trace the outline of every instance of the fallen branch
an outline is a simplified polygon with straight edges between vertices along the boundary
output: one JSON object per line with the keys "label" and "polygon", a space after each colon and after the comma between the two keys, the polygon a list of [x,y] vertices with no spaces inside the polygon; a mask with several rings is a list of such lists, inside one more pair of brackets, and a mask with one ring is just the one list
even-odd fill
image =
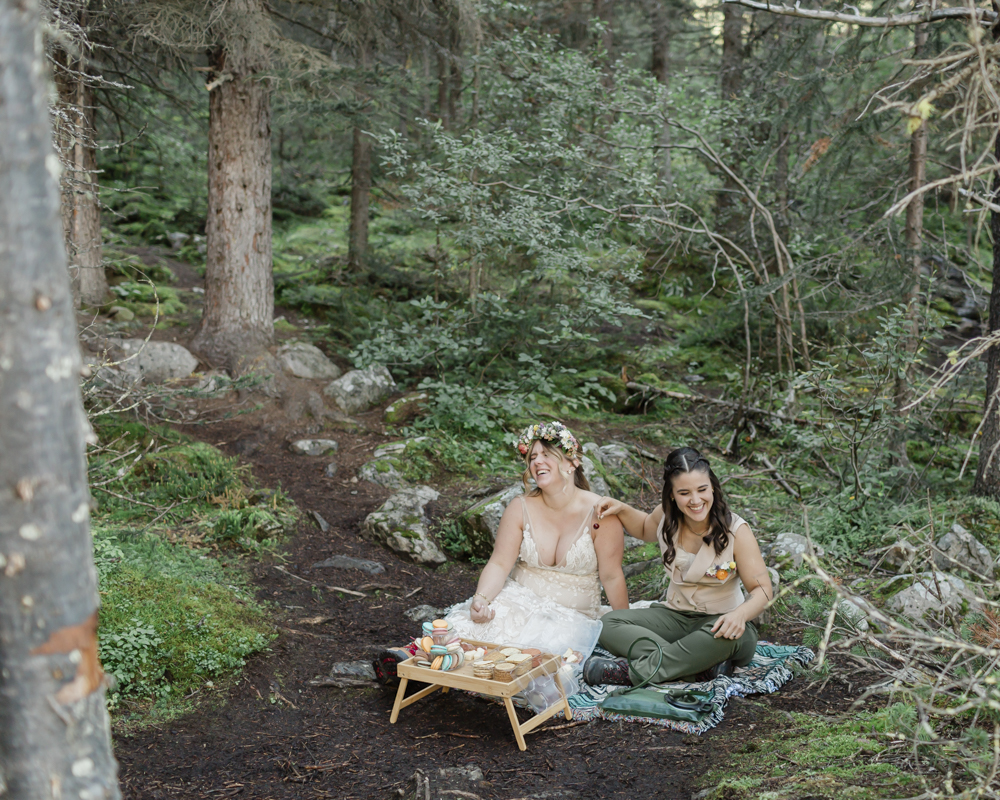
{"label": "fallen branch", "polygon": [[352,590],[337,586],[327,586],[323,587],[329,591],[335,591],[359,597],[367,597],[364,593]]}
{"label": "fallen branch", "polygon": [[335,591],[359,597],[368,597],[364,593],[344,588],[344,587],[316,584],[292,573],[279,565],[274,565],[275,569],[292,578],[308,585],[312,587],[319,586],[329,591]]}
{"label": "fallen branch", "polygon": [[633,391],[648,392],[679,400],[707,403],[737,410],[741,410],[745,413],[766,416],[778,419],[785,422],[819,427],[821,423],[798,417],[790,417],[784,414],[759,407],[710,397],[711,396],[687,394],[629,381],[625,387]]}
{"label": "fallen branch", "polygon": [[378,589],[402,589],[403,587],[391,584],[369,583],[368,584],[364,584],[358,587],[358,591],[368,591]]}
{"label": "fallen branch", "polygon": [[766,455],[761,454],[760,457],[765,465],[772,474],[774,480],[791,496],[798,501],[801,501],[801,494],[793,488],[781,475],[769,460]]}
{"label": "fallen branch", "polygon": [[857,25],[861,27],[899,27],[910,26],[949,19],[967,19],[974,17],[982,24],[992,23],[997,17],[996,12],[986,9],[972,9],[964,7],[937,8],[929,12],[921,11],[882,17],[872,17],[859,14],[800,8],[798,1],[794,6],[786,6],[778,3],[762,2],[755,0],[723,0],[723,3],[738,5],[761,11],[766,11],[787,16]]}

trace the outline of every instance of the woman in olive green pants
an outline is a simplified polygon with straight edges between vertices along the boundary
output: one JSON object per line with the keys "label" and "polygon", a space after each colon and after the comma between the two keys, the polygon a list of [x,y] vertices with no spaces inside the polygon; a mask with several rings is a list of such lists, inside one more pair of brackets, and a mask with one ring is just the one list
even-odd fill
{"label": "woman in olive green pants", "polygon": [[[751,662],[758,635],[752,621],[772,599],[772,586],[756,540],[745,520],[729,511],[722,489],[706,458],[692,448],[686,447],[673,451],[666,459],[662,503],[648,515],[611,498],[602,498],[597,508],[598,515],[616,514],[630,534],[646,541],[659,541],[664,565],[671,577],[666,602],[643,609],[615,611],[604,615],[600,645],[618,656],[627,656],[632,648],[631,663],[592,656],[584,667],[584,679],[591,684],[615,683],[625,685],[641,682],[655,672],[652,680],[657,683],[694,678],[705,680]],[[750,594],[744,599],[740,581]]]}

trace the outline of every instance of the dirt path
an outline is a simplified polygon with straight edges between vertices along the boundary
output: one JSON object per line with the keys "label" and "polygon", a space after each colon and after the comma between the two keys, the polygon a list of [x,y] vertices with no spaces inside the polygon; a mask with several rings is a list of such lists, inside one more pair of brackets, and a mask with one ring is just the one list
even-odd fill
{"label": "dirt path", "polygon": [[[779,694],[765,699],[733,700],[722,726],[703,737],[687,736],[651,726],[597,722],[530,735],[526,753],[517,750],[504,709],[460,693],[435,694],[406,710],[397,725],[388,724],[393,692],[379,688],[343,689],[310,686],[310,680],[327,673],[332,662],[368,659],[382,645],[407,641],[415,627],[402,613],[420,602],[442,607],[473,593],[476,570],[455,563],[435,572],[402,560],[358,536],[359,523],[390,493],[372,484],[349,482],[358,467],[384,439],[376,434],[334,436],[340,441],[338,477],[323,476],[326,459],[295,456],[286,451],[291,428],[262,419],[245,417],[194,432],[231,455],[246,450],[248,440],[258,447],[248,458],[260,483],[285,489],[303,511],[317,511],[331,526],[327,534],[307,517],[287,547],[288,561],[256,566],[254,573],[259,598],[272,604],[282,633],[269,654],[252,660],[245,676],[211,707],[115,743],[126,798],[222,797],[273,798],[390,798],[410,783],[415,770],[476,764],[486,777],[476,788],[480,796],[508,800],[562,790],[558,797],[635,797],[690,798],[695,781],[712,765],[729,762],[750,733],[773,713],[770,709],[813,710],[827,714],[845,709],[850,700],[832,688],[820,695],[793,682]],[[336,553],[383,562],[386,573],[373,578],[357,571],[311,570],[312,565]],[[367,582],[399,587],[364,599],[312,589],[311,582],[355,588]]]}

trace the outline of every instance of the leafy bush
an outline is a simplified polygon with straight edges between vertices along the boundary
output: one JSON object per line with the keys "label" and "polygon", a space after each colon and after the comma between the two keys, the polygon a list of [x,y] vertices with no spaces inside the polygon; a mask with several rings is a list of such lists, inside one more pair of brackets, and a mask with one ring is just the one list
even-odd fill
{"label": "leafy bush", "polygon": [[[249,655],[264,648],[274,635],[263,611],[240,586],[240,576],[211,557],[202,556],[181,545],[170,545],[151,535],[139,537],[119,537],[116,547],[122,555],[99,571],[102,602],[99,633],[100,655],[106,670],[117,678],[117,686],[108,698],[112,709],[125,702],[152,702],[186,694],[209,679],[220,679],[240,669]],[[107,530],[101,536],[107,541]]]}

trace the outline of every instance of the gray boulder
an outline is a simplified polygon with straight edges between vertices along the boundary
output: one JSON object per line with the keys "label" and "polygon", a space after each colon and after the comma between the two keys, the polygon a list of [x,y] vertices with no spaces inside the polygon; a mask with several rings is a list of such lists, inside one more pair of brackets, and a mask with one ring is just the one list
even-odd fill
{"label": "gray boulder", "polygon": [[598,470],[594,461],[586,455],[582,454],[580,456],[581,465],[590,485],[591,490],[599,495],[604,496],[610,495],[610,490],[607,483]]}
{"label": "gray boulder", "polygon": [[598,448],[601,455],[601,463],[607,468],[613,470],[620,469],[627,461],[634,460],[634,456],[631,450],[627,446],[620,443],[612,443]]}
{"label": "gray boulder", "polygon": [[387,488],[396,489],[406,488],[409,484],[400,472],[398,458],[384,457],[367,462],[360,467],[357,475],[360,480],[368,481]]}
{"label": "gray boulder", "polygon": [[143,381],[147,383],[162,383],[169,380],[185,378],[194,372],[198,364],[198,359],[183,346],[172,342],[147,341],[140,339],[126,339],[121,342],[121,349],[129,356],[136,356],[130,360],[137,365]]}
{"label": "gray boulder", "polygon": [[994,562],[989,550],[962,526],[956,523],[949,532],[938,539],[933,559],[936,566],[943,570],[963,568],[977,575],[989,578],[993,576]]}
{"label": "gray boulder", "polygon": [[99,361],[95,361],[91,358],[85,362],[91,371],[95,373],[94,378],[96,384],[110,387],[116,390],[126,391],[134,388],[142,383],[142,372],[134,359],[113,363],[103,363]]}
{"label": "gray boulder", "polygon": [[[801,566],[803,562],[803,556],[810,551],[810,545],[805,536],[789,532],[785,532],[778,535],[768,550],[768,554],[772,563],[780,569],[784,569]],[[811,550],[818,557],[824,555],[824,549],[814,543]]]}
{"label": "gray boulder", "polygon": [[379,562],[347,556],[338,555],[313,564],[311,569],[321,569],[328,568],[358,570],[370,575],[376,575],[385,573],[385,566]]}
{"label": "gray boulder", "polygon": [[423,415],[427,407],[429,396],[424,392],[416,392],[408,394],[394,402],[385,409],[385,422],[392,425],[403,425]]}
{"label": "gray boulder", "polygon": [[470,540],[483,544],[487,549],[487,553],[491,550],[501,518],[508,504],[516,497],[523,493],[523,484],[518,482],[474,504],[461,515],[460,522],[466,535]]}
{"label": "gray boulder", "polygon": [[438,608],[425,603],[412,608],[404,612],[404,616],[410,620],[416,623],[430,622],[436,619],[443,618],[447,613],[447,609]]}
{"label": "gray boulder", "polygon": [[965,582],[955,576],[940,572],[925,572],[914,576],[914,583],[891,597],[886,607],[889,611],[916,620],[921,620],[929,616],[938,616],[943,609],[959,612],[965,600],[972,606],[979,606],[979,600],[970,593]]}
{"label": "gray boulder", "polygon": [[315,679],[309,682],[311,686],[346,688],[363,688],[371,686],[375,680],[375,674],[374,669],[370,662],[364,661],[355,661],[353,662],[337,662],[333,664],[327,676]]}
{"label": "gray boulder", "polygon": [[291,452],[302,455],[317,456],[332,452],[336,452],[338,448],[338,442],[328,439],[303,439],[292,442],[289,447]]}
{"label": "gray boulder", "polygon": [[411,439],[388,443],[375,448],[373,455],[375,459],[396,455],[402,455],[410,444],[426,441],[428,437],[424,436],[420,436]]}
{"label": "gray boulder", "polygon": [[389,497],[382,507],[368,515],[362,525],[362,532],[370,538],[386,545],[396,552],[407,555],[416,563],[441,564],[448,560],[431,538],[428,531],[429,520],[424,513],[425,504],[438,498],[440,493],[428,486],[417,486],[412,488],[404,489]]}
{"label": "gray boulder", "polygon": [[913,566],[916,561],[917,555],[917,549],[913,544],[904,539],[896,542],[890,546],[886,552],[882,562],[882,566],[900,573],[913,571]]}
{"label": "gray boulder", "polygon": [[333,380],[339,378],[343,372],[318,348],[308,343],[295,342],[282,346],[277,352],[277,360],[285,371],[299,378]]}
{"label": "gray boulder", "polygon": [[342,410],[349,414],[361,412],[378,403],[396,389],[396,385],[390,373],[384,366],[376,365],[363,370],[352,370],[328,385],[324,390],[324,394],[332,398]]}
{"label": "gray boulder", "polygon": [[837,606],[837,615],[841,621],[851,628],[859,632],[866,632],[870,629],[865,611],[857,605],[847,599],[842,599]]}

